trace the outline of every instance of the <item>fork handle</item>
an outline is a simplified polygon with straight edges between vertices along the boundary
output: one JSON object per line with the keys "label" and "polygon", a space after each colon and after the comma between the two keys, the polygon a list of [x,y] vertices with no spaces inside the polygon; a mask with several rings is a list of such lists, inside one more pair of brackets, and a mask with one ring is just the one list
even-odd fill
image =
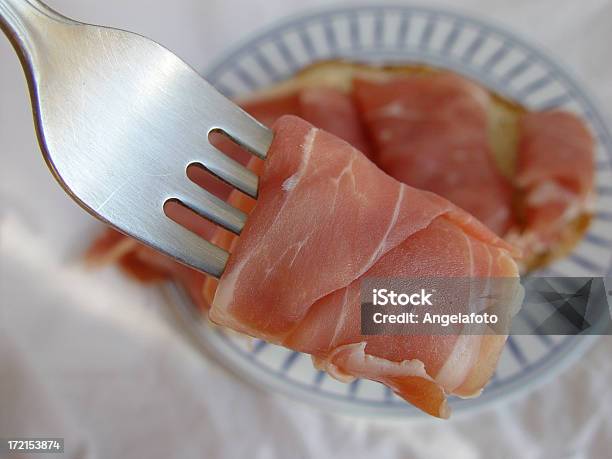
{"label": "fork handle", "polygon": [[77,23],[58,13],[43,3],[37,0],[0,0],[0,28],[6,35],[19,55],[23,65],[30,66],[37,51],[50,37],[53,26],[62,23],[66,24]]}

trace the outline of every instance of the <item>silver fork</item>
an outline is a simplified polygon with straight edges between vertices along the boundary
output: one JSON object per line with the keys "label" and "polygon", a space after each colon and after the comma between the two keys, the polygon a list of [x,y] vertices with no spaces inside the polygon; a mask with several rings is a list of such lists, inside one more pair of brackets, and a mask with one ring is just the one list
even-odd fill
{"label": "silver fork", "polygon": [[209,132],[219,130],[263,160],[272,141],[272,133],[213,88],[189,66],[168,50],[151,40],[130,32],[80,23],[62,16],[37,0],[0,0],[0,25],[18,53],[28,81],[39,143],[47,164],[64,190],[88,212],[121,231],[197,269],[219,278],[229,257],[227,252],[196,235],[167,217],[163,209],[165,202],[177,200],[200,215],[238,235],[244,226],[246,215],[187,179],[186,170],[190,164],[200,164],[214,175],[250,196],[257,198],[258,180],[256,175],[212,146],[209,141]]}

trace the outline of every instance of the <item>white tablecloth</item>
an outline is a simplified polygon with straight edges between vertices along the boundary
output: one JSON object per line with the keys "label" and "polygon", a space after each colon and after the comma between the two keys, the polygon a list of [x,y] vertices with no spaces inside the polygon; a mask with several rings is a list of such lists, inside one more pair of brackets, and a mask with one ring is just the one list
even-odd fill
{"label": "white tablecloth", "polygon": [[[125,280],[112,268],[99,273],[84,270],[78,258],[97,224],[65,196],[48,173],[36,146],[25,82],[19,64],[7,40],[0,39],[0,325],[0,437],[57,436],[66,438],[66,458],[287,458],[292,457],[537,458],[609,458],[612,445],[612,338],[601,339],[579,362],[531,394],[473,415],[458,416],[448,421],[426,419],[396,422],[338,417],[259,391],[233,378],[201,356],[176,329],[157,293]],[[303,10],[303,2],[291,0],[196,1],[157,2],[148,0],[49,0],[50,5],[77,19],[134,30],[163,43],[197,68],[202,68],[230,44],[283,16]],[[474,0],[451,3],[506,25],[560,56],[596,97],[608,119],[612,119],[612,26],[612,4],[607,0],[559,1],[496,1]],[[312,0],[307,6],[329,5],[330,1]]]}

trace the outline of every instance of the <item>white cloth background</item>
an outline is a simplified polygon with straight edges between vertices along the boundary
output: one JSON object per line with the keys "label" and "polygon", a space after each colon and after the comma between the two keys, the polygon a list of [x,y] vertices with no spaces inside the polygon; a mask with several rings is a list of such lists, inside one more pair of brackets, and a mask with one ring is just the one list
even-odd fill
{"label": "white cloth background", "polygon": [[[394,422],[336,417],[255,389],[231,377],[197,353],[177,331],[156,292],[126,281],[113,269],[93,273],[83,270],[78,258],[97,223],[64,196],[47,171],[36,144],[25,83],[17,59],[6,40],[0,39],[0,402],[0,436],[58,435],[66,438],[66,458],[292,458],[296,457],[471,458],[608,458],[612,444],[612,339],[602,339],[581,361],[529,395],[472,415],[459,416],[447,422],[430,419]],[[295,0],[178,0],[171,2],[144,0],[48,0],[51,6],[74,18],[137,31],[166,45],[197,68],[202,68],[234,42],[281,17],[302,11],[305,3]],[[540,1],[468,0],[451,4],[503,23],[559,56],[591,90],[608,118],[612,120],[612,5],[608,0]],[[310,0],[308,8],[331,4],[327,0]]]}

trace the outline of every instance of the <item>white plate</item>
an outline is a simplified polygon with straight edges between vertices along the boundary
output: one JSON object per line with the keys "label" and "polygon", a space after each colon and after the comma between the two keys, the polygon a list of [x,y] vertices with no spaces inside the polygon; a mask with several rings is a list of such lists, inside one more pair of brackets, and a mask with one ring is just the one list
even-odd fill
{"label": "white plate", "polygon": [[[479,81],[490,88],[533,109],[558,107],[576,112],[589,123],[597,142],[597,213],[587,235],[570,256],[542,271],[545,276],[584,276],[609,274],[612,270],[612,139],[599,114],[583,90],[567,72],[547,55],[500,27],[452,12],[421,7],[399,6],[368,6],[328,10],[290,19],[252,37],[223,56],[205,75],[210,82],[231,98],[287,78],[297,70],[317,60],[345,57],[368,62],[423,62],[450,69]],[[165,292],[185,327],[202,349],[242,378],[268,389],[325,409],[356,414],[373,414],[393,416],[413,416],[420,413],[379,384],[363,380],[345,385],[312,368],[309,356],[257,340],[252,341],[210,326],[179,289],[169,286]],[[483,407],[533,386],[581,355],[593,341],[593,337],[561,336],[514,336],[509,339],[500,361],[496,375],[480,397],[472,400],[451,399],[450,404],[455,412]]]}

